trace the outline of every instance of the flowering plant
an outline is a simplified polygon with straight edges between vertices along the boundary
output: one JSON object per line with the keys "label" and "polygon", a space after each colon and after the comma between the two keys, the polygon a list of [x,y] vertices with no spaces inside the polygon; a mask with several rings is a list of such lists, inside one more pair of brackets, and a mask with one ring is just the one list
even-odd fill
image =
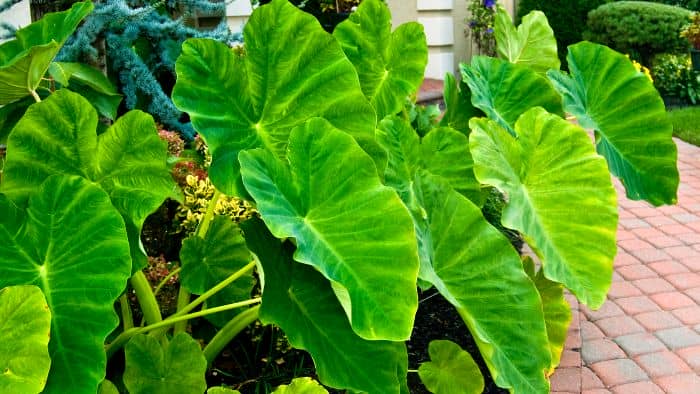
{"label": "flowering plant", "polygon": [[496,45],[494,34],[494,27],[497,4],[496,0],[470,0],[468,4],[468,10],[470,15],[467,20],[467,29],[464,30],[467,37],[471,37],[476,44],[482,54],[494,56]]}
{"label": "flowering plant", "polygon": [[680,36],[686,38],[695,49],[700,50],[700,12],[691,15],[691,23],[688,25],[681,31]]}

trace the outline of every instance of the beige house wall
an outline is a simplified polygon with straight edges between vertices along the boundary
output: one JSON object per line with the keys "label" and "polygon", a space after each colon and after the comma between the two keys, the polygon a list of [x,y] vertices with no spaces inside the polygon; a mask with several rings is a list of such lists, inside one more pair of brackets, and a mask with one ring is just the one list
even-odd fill
{"label": "beige house wall", "polygon": [[[458,63],[468,61],[477,49],[465,34],[466,21],[468,16],[467,7],[468,0],[386,0],[392,11],[394,27],[409,21],[417,21],[423,24],[425,29],[429,47],[429,61],[426,73],[427,78],[443,79],[446,72],[458,73]],[[516,0],[498,0],[514,16]]]}

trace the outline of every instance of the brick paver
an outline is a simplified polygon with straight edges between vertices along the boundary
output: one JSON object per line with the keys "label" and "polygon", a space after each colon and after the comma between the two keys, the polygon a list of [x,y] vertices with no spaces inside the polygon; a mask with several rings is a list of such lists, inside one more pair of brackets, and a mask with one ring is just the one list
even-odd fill
{"label": "brick paver", "polygon": [[[612,284],[605,304],[598,311],[592,311],[582,305],[575,338],[567,343],[580,344],[580,348],[567,348],[562,359],[562,366],[552,377],[552,392],[656,394],[654,393],[700,393],[700,149],[675,139],[679,149],[678,164],[681,177],[677,206],[654,207],[644,202],[628,200],[619,182],[615,181],[619,202],[618,250]],[[578,361],[583,363],[577,374],[574,370]]]}

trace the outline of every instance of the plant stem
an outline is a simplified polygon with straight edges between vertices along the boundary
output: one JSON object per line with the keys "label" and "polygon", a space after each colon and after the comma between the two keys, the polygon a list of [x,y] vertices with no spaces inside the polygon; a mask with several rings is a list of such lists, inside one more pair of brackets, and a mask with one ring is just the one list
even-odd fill
{"label": "plant stem", "polygon": [[37,92],[36,91],[32,89],[30,92],[34,99],[37,103],[42,101]]}
{"label": "plant stem", "polygon": [[[261,298],[256,298],[201,311],[195,313],[178,316],[173,316],[154,324],[139,328],[133,327],[124,331],[119,335],[110,344],[106,345],[105,349],[108,359],[118,350],[126,344],[133,336],[150,331],[169,327],[177,323],[195,318],[246,306],[261,302]],[[259,306],[252,308],[257,310]]]}
{"label": "plant stem", "polygon": [[217,333],[205,347],[203,353],[207,361],[208,366],[211,365],[216,357],[233,338],[249,325],[258,319],[260,306],[259,305],[242,312],[232,319],[220,330]]}
{"label": "plant stem", "polygon": [[145,320],[150,324],[153,324],[162,321],[162,316],[156,299],[148,281],[142,271],[137,271],[130,279],[131,286],[134,289]]}
{"label": "plant stem", "polygon": [[414,370],[410,369],[406,371],[409,373],[418,373],[418,370]]}
{"label": "plant stem", "polygon": [[122,318],[123,330],[125,331],[129,329],[134,327],[133,316],[129,303],[126,293],[119,297],[120,309]]}
{"label": "plant stem", "polygon": [[[189,304],[179,309],[178,312],[169,317],[169,319],[176,317],[182,316],[184,315],[203,303],[209,298],[236,280],[252,270],[256,264],[254,260],[224,280],[201,295]],[[154,335],[159,335],[163,333],[161,329],[151,334]]]}
{"label": "plant stem", "polygon": [[[215,209],[218,201],[221,195],[219,191],[215,189],[212,198],[208,204],[206,213],[199,224],[195,233],[195,236],[204,238],[209,228],[211,220],[213,219]],[[181,284],[178,292],[177,307],[178,314],[190,303],[191,293]],[[173,330],[175,334],[186,331],[186,321],[174,325]]]}
{"label": "plant stem", "polygon": [[181,267],[178,267],[167,275],[157,286],[154,291],[154,296],[156,296],[162,288],[170,279],[176,275],[181,271]]}

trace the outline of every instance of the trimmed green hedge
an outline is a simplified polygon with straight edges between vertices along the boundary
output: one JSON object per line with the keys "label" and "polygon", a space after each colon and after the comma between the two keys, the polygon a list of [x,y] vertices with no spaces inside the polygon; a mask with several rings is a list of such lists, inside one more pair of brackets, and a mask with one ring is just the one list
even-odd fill
{"label": "trimmed green hedge", "polygon": [[688,42],[679,36],[680,29],[687,24],[691,12],[684,8],[657,3],[638,1],[621,1],[602,5],[588,14],[588,28],[584,35],[584,39],[604,44],[620,52],[626,53],[648,66],[654,54],[666,52],[685,52],[688,48]]}
{"label": "trimmed green hedge", "polygon": [[517,11],[518,20],[533,10],[540,10],[546,15],[553,30],[558,43],[558,52],[563,65],[565,65],[566,50],[567,46],[582,40],[582,33],[586,27],[587,16],[590,11],[612,0],[520,0]]}

